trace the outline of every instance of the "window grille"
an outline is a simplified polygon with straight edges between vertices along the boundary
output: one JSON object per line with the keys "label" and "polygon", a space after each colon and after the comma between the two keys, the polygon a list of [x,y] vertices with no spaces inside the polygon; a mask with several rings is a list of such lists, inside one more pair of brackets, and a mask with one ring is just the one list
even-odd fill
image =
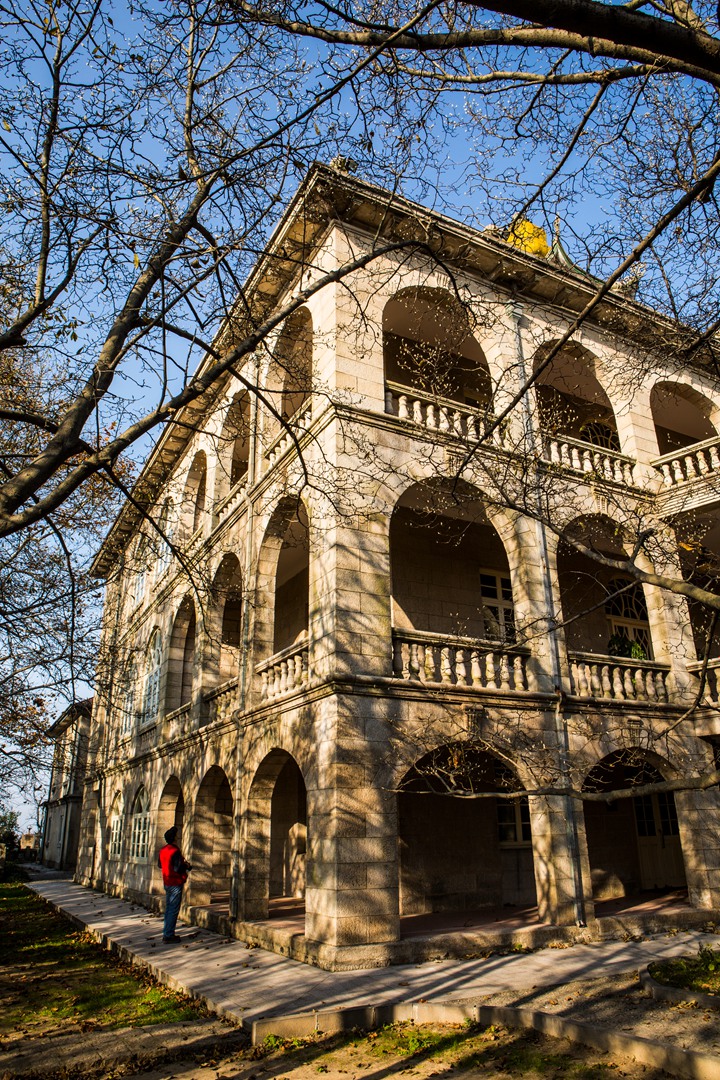
{"label": "window grille", "polygon": [[109,854],[111,859],[120,859],[122,852],[122,818],[119,813],[115,813],[111,819],[111,826],[110,849]]}
{"label": "window grille", "polygon": [[636,581],[628,588],[628,579],[618,578],[610,581],[607,587],[610,592],[617,594],[610,596],[604,607],[610,623],[611,634],[623,637],[641,646],[647,659],[652,659],[653,655],[648,616],[642,586]]}
{"label": "window grille", "polygon": [[133,805],[131,843],[130,855],[131,859],[138,861],[146,859],[148,855],[149,843],[149,802],[147,794],[143,788],[138,792]]}
{"label": "window grille", "polygon": [[498,832],[500,845],[511,845],[530,844],[532,840],[529,805],[527,796],[520,796],[516,799],[497,799]]}
{"label": "window grille", "polygon": [[484,625],[484,637],[490,640],[512,643],[515,641],[515,632],[514,609],[510,577],[490,571],[480,571],[480,588],[482,600],[482,613]]}

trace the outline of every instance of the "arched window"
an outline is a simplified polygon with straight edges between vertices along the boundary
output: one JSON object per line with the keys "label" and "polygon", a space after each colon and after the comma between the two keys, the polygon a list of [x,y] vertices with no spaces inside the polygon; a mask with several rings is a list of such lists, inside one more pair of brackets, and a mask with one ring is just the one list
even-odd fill
{"label": "arched window", "polygon": [[123,681],[123,691],[121,705],[121,732],[126,735],[134,728],[136,720],[136,669],[135,665],[132,661],[126,669]]}
{"label": "arched window", "polygon": [[113,800],[109,819],[110,831],[109,858],[114,859],[120,859],[122,855],[123,815],[122,796],[118,791]]}
{"label": "arched window", "polygon": [[186,537],[195,533],[202,525],[206,501],[207,473],[207,463],[205,451],[198,451],[193,459],[188,475],[183,495],[182,512],[183,531]]}
{"label": "arched window", "polygon": [[130,857],[133,861],[147,860],[149,847],[149,836],[150,814],[149,798],[144,787],[136,793],[131,812],[132,824]]}
{"label": "arched window", "polygon": [[166,712],[170,713],[187,704],[191,701],[195,669],[196,617],[194,604],[189,597],[185,597],[179,608],[173,625],[169,646],[166,688],[164,705]]}
{"label": "arched window", "polygon": [[609,597],[604,607],[610,623],[611,635],[608,645],[608,654],[617,656],[639,659],[652,659],[652,650],[647,609],[641,584],[624,578],[614,578],[608,584]]}
{"label": "arched window", "polygon": [[135,608],[143,599],[145,592],[150,551],[147,538],[143,535],[136,544],[131,565],[132,574],[130,588],[131,606]]}
{"label": "arched window", "polygon": [[143,698],[142,723],[147,724],[153,723],[158,715],[160,682],[163,656],[160,632],[156,629],[153,634],[148,648],[145,681]]}
{"label": "arched window", "polygon": [[173,502],[168,498],[163,505],[158,522],[160,533],[157,537],[157,553],[154,571],[154,581],[159,581],[169,567],[172,556],[171,544],[173,539]]}

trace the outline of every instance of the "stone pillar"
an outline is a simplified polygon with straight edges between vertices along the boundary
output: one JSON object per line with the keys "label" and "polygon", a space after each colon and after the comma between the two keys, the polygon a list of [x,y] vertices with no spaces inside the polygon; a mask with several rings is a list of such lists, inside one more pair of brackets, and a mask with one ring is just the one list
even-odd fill
{"label": "stone pillar", "polygon": [[586,921],[593,916],[592,896],[581,808],[576,808],[576,815],[579,852],[574,852],[574,839],[570,832],[567,800],[560,796],[529,796],[532,830],[534,863],[539,919],[559,925],[572,925],[576,920],[576,874],[575,859],[579,859],[579,874],[584,886],[582,896]]}

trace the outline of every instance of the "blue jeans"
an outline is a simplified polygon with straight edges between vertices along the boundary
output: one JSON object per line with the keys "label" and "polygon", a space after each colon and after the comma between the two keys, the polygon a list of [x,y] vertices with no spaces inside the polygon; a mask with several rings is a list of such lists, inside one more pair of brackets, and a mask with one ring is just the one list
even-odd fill
{"label": "blue jeans", "polygon": [[170,938],[174,936],[179,911],[182,899],[183,885],[175,885],[173,886],[165,886],[166,900],[165,912],[163,928],[163,938]]}

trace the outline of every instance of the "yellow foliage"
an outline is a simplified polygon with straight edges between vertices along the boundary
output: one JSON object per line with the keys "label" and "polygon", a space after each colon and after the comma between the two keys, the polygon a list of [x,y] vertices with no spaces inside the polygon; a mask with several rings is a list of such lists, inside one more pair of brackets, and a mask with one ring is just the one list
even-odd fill
{"label": "yellow foliage", "polygon": [[507,242],[530,254],[541,257],[549,255],[550,247],[545,230],[541,226],[535,225],[526,219],[521,219],[512,228],[507,238]]}

